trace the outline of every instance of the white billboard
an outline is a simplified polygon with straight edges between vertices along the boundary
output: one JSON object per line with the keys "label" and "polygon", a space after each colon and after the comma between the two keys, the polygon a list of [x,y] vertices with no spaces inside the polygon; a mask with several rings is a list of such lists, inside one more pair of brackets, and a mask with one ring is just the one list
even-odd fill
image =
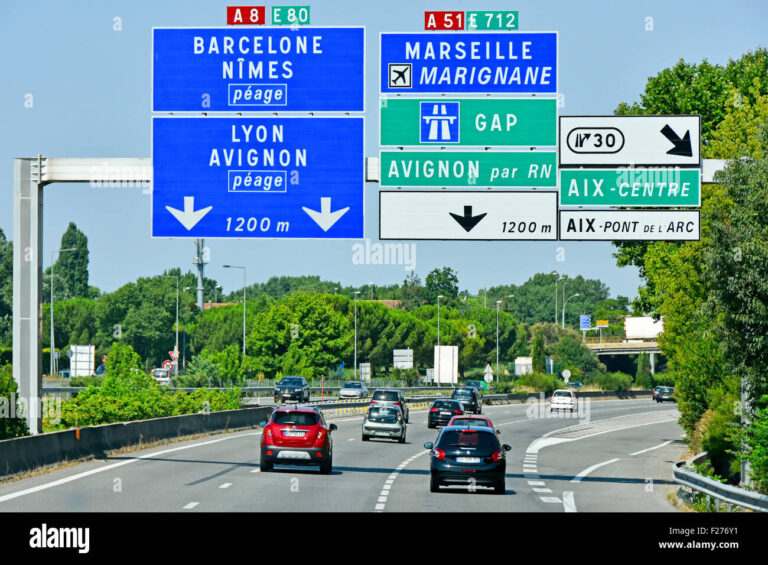
{"label": "white billboard", "polygon": [[644,115],[640,116],[561,116],[559,126],[559,167],[594,166],[681,166],[700,167],[700,131],[701,117],[697,115]]}
{"label": "white billboard", "polygon": [[659,334],[663,332],[663,318],[656,322],[652,317],[627,317],[625,320],[625,329],[626,339],[656,339]]}
{"label": "white billboard", "polygon": [[413,368],[413,350],[409,349],[394,349],[393,352],[393,358],[394,368],[399,369],[409,369]]}
{"label": "white billboard", "polygon": [[434,351],[434,382],[450,384],[456,384],[458,379],[458,346],[435,346]]}
{"label": "white billboard", "polygon": [[68,353],[70,360],[70,377],[75,377],[92,376],[94,369],[95,345],[72,345]]}

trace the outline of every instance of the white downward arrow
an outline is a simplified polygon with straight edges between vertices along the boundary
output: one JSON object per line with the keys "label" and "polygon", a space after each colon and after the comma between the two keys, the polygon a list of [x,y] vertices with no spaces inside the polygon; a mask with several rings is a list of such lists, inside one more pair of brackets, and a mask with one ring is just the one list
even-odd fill
{"label": "white downward arrow", "polygon": [[194,197],[184,197],[184,210],[182,211],[166,205],[166,209],[189,231],[212,209],[212,205],[194,212]]}
{"label": "white downward arrow", "polygon": [[349,209],[349,206],[331,213],[331,197],[321,197],[321,211],[319,212],[310,209],[306,207],[301,207],[324,231],[328,231]]}

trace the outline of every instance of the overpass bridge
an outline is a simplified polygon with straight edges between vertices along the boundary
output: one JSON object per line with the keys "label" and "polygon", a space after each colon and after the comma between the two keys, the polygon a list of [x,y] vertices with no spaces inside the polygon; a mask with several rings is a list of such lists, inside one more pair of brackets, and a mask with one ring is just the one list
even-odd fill
{"label": "overpass bridge", "polygon": [[585,345],[598,356],[613,355],[637,355],[643,353],[648,353],[650,357],[651,374],[655,374],[655,355],[661,353],[658,342],[654,340],[629,340],[621,338],[606,338],[602,340],[598,340],[598,338],[590,338],[586,340]]}

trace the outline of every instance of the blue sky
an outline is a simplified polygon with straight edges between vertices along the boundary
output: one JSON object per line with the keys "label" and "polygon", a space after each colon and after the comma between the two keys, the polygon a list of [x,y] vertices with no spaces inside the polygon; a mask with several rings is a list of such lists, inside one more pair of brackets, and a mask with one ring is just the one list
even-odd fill
{"label": "blue sky", "polygon": [[[0,228],[12,239],[12,158],[42,154],[49,157],[150,157],[150,90],[151,30],[153,26],[217,26],[226,24],[226,6],[235,2],[199,1],[3,1],[0,5],[0,162],[5,168],[0,214]],[[768,2],[654,1],[519,1],[514,3],[485,0],[479,4],[458,1],[424,2],[420,0],[372,2],[328,0],[310,3],[312,25],[364,25],[367,29],[367,85],[366,156],[378,155],[378,32],[423,30],[424,10],[518,9],[521,31],[559,31],[559,82],[566,103],[560,114],[610,114],[619,102],[638,100],[648,77],[679,61],[724,63],[767,43]],[[150,239],[150,196],[138,188],[94,188],[86,184],[53,184],[45,189],[44,254],[46,267],[68,223],[73,220],[89,239],[91,283],[108,292],[140,276],[154,275],[169,267],[193,268],[194,240]],[[475,292],[484,286],[523,282],[536,272],[558,272],[603,280],[614,294],[635,295],[639,280],[635,268],[616,268],[609,243],[569,242],[420,242],[416,242],[415,270],[423,278],[433,268],[447,265],[459,271],[460,288]],[[205,274],[220,281],[226,292],[241,286],[241,273],[221,268],[223,264],[247,265],[249,284],[277,275],[316,275],[350,285],[400,283],[407,274],[403,265],[366,265],[356,261],[353,241],[206,240],[211,259]],[[366,237],[377,241],[377,183],[365,183]],[[116,16],[120,18],[123,31],[113,31]],[[647,18],[652,18],[653,31],[646,31]],[[32,108],[24,107],[28,95],[32,94]]]}

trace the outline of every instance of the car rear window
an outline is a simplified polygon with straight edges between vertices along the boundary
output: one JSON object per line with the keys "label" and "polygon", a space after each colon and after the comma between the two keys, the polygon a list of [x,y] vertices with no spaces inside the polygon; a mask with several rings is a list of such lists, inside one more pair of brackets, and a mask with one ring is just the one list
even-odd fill
{"label": "car rear window", "polygon": [[282,425],[311,426],[316,425],[319,420],[318,414],[309,412],[276,411],[273,415],[272,420],[275,424]]}
{"label": "car rear window", "polygon": [[399,394],[395,391],[376,391],[373,396],[374,401],[375,400],[390,401],[395,402],[399,400]]}
{"label": "car rear window", "polygon": [[350,382],[343,384],[343,388],[354,388],[358,389],[362,388],[362,387],[361,383]]}
{"label": "car rear window", "polygon": [[155,378],[166,378],[168,375],[168,371],[166,370],[155,370],[154,375]]}
{"label": "car rear window", "polygon": [[302,382],[300,378],[283,378],[280,382],[281,385],[297,386],[301,386]]}
{"label": "car rear window", "polygon": [[399,410],[395,407],[375,406],[370,408],[368,417],[369,421],[387,423],[396,423],[398,420],[398,416]]}
{"label": "car rear window", "polygon": [[569,391],[557,391],[554,393],[554,397],[571,397],[572,395],[573,394]]}
{"label": "car rear window", "polygon": [[452,402],[444,400],[439,400],[434,402],[433,407],[438,408],[453,409],[458,408],[458,403],[456,402]]}
{"label": "car rear window", "polygon": [[443,432],[438,443],[438,447],[444,448],[449,447],[470,447],[484,450],[498,448],[499,442],[495,434],[473,430],[451,430]]}
{"label": "car rear window", "polygon": [[473,396],[473,391],[468,389],[462,389],[454,392],[454,396],[469,396],[469,397]]}
{"label": "car rear window", "polygon": [[454,420],[453,425],[462,426],[466,426],[470,427],[473,426],[478,427],[476,426],[490,427],[487,421],[479,419],[468,419],[462,418]]}

